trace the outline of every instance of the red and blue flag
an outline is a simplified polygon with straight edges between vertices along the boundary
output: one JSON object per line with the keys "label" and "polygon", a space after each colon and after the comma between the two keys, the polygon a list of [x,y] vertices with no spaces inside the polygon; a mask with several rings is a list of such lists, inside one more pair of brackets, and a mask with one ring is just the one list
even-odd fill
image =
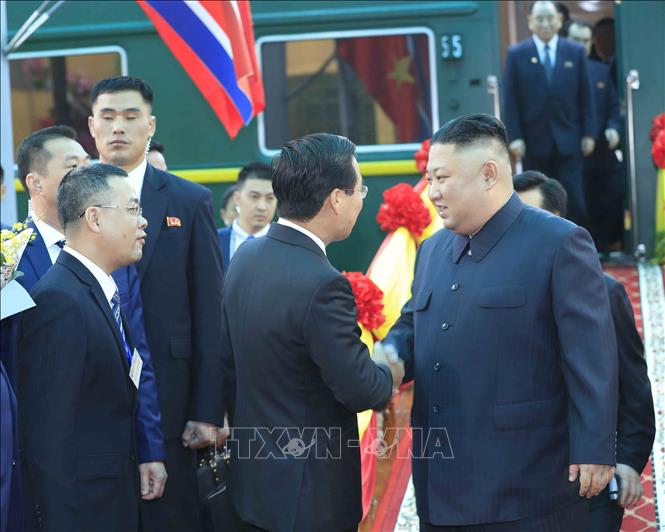
{"label": "red and blue flag", "polygon": [[247,1],[228,1],[136,0],[152,22],[161,38],[191,78],[225,127],[230,137],[234,138],[242,127],[265,108],[264,90],[256,56],[250,7]]}

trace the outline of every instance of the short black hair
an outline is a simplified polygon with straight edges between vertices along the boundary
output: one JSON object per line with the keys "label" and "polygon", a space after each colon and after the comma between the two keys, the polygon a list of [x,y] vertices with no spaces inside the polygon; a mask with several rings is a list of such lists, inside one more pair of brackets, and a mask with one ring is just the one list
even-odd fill
{"label": "short black hair", "polygon": [[431,144],[451,144],[457,147],[467,147],[480,143],[494,140],[498,142],[505,150],[508,157],[508,141],[506,129],[504,125],[500,120],[493,116],[488,114],[479,113],[475,114],[464,115],[451,120],[434,133],[431,140]]}
{"label": "short black hair", "polygon": [[278,201],[278,216],[299,221],[308,221],[315,217],[320,211],[327,196],[335,189],[349,190],[355,188],[357,177],[352,163],[355,153],[355,145],[346,137],[325,133],[317,133],[287,142],[273,161],[273,189]]}
{"label": "short black hair", "polygon": [[226,209],[230,200],[232,199],[234,193],[238,190],[238,186],[234,184],[235,185],[232,185],[227,188],[222,196],[221,201],[222,209]]}
{"label": "short black hair", "polygon": [[614,18],[610,17],[604,17],[599,20],[593,25],[594,33],[597,28],[606,27],[610,27],[614,28],[615,24]]}
{"label": "short black hair", "polygon": [[149,146],[148,151],[155,151],[164,154],[165,149],[163,143],[162,145],[159,141],[152,139],[151,139],[149,143]]}
{"label": "short black hair", "polygon": [[99,95],[119,92],[124,91],[135,91],[140,93],[144,101],[152,106],[154,93],[149,84],[140,78],[131,76],[114,76],[116,77],[106,78],[96,83],[92,89],[90,95],[90,103],[93,107]]}
{"label": "short black hair", "polygon": [[66,232],[68,225],[79,221],[82,212],[92,205],[103,202],[110,189],[108,182],[109,178],[118,177],[122,178],[128,176],[127,172],[118,166],[104,163],[97,163],[71,169],[64,177],[57,190],[57,206],[60,223]]}
{"label": "short black hair", "polygon": [[272,170],[269,164],[258,162],[252,162],[242,167],[237,178],[237,184],[240,189],[247,179],[260,179],[270,181],[272,181]]}
{"label": "short black hair", "polygon": [[61,138],[68,138],[73,140],[77,140],[77,133],[72,127],[64,125],[55,125],[37,131],[26,137],[19,146],[16,157],[18,170],[18,177],[26,193],[31,195],[26,183],[26,176],[34,170],[44,172],[46,166],[52,155],[44,146],[50,140]]}
{"label": "short black hair", "polygon": [[592,31],[592,26],[588,23],[584,21],[578,20],[571,20],[568,28],[568,32],[570,30],[570,26],[575,25],[579,26],[583,28],[586,28]]}
{"label": "short black hair", "polygon": [[539,189],[543,197],[543,203],[542,208],[552,213],[557,213],[562,217],[566,218],[567,208],[567,193],[563,186],[557,180],[548,177],[542,173],[534,170],[530,170],[514,176],[513,181],[514,188],[516,192],[526,192],[535,189]]}

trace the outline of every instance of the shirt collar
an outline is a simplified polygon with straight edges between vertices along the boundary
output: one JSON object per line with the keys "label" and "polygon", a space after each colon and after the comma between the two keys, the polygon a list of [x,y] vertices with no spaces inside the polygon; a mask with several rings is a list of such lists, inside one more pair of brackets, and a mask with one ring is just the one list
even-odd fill
{"label": "shirt collar", "polygon": [[147,159],[144,158],[140,164],[135,168],[128,173],[128,179],[132,187],[138,198],[142,197],[141,196],[142,188],[146,170],[147,168]]}
{"label": "shirt collar", "polygon": [[112,277],[108,275],[98,266],[88,258],[79,252],[66,245],[65,244],[63,251],[67,252],[81,262],[92,274],[98,282],[107,300],[110,305],[113,296],[117,290],[117,287]]}
{"label": "shirt collar", "polygon": [[459,261],[468,243],[471,251],[471,257],[474,261],[479,262],[483,259],[500,239],[505,232],[515,220],[523,209],[524,205],[517,194],[513,192],[507,201],[485,224],[472,238],[465,235],[455,235],[452,247],[452,260],[456,263]]}
{"label": "shirt collar", "polygon": [[301,226],[294,223],[289,220],[283,218],[279,218],[277,223],[291,228],[296,230],[302,233],[314,241],[321,250],[326,254],[325,244],[319,237],[310,231]]}
{"label": "shirt collar", "polygon": [[254,238],[258,238],[266,235],[270,227],[270,224],[268,224],[263,228],[259,231],[251,235],[244,230],[239,224],[237,217],[232,224],[232,231],[236,234],[236,238],[237,238],[243,241],[247,239],[249,236],[253,236]]}
{"label": "shirt collar", "polygon": [[539,55],[542,57],[544,50],[545,45],[548,44],[551,52],[556,56],[556,52],[559,38],[557,33],[552,37],[548,43],[546,43],[533,33],[532,38],[537,48]]}
{"label": "shirt collar", "polygon": [[39,232],[42,238],[47,249],[58,242],[65,239],[65,235],[60,232],[42,220],[33,217],[33,221]]}

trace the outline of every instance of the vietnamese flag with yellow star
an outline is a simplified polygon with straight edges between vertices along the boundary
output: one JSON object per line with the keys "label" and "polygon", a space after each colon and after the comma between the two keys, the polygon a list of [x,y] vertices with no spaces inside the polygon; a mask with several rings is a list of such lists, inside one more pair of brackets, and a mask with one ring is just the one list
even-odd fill
{"label": "vietnamese flag with yellow star", "polygon": [[423,81],[417,82],[420,77],[428,75],[428,64],[418,64],[421,59],[426,62],[427,54],[420,51],[424,43],[407,35],[355,38],[338,40],[337,45],[338,56],[347,62],[365,87],[394,125],[398,143],[419,142],[432,132],[421,131],[419,107],[426,109],[430,107],[424,103],[421,87]]}

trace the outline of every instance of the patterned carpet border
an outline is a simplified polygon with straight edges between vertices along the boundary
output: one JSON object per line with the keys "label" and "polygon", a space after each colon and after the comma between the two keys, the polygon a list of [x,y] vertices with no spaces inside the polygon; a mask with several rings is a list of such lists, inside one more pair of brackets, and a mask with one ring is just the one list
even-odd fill
{"label": "patterned carpet border", "polygon": [[645,354],[649,370],[656,414],[656,435],[652,454],[653,468],[654,500],[657,526],[659,530],[665,530],[665,525],[659,517],[659,505],[661,509],[665,500],[665,418],[662,414],[665,409],[665,294],[663,286],[663,272],[659,266],[648,264],[639,264],[638,268],[643,331],[644,331]]}

